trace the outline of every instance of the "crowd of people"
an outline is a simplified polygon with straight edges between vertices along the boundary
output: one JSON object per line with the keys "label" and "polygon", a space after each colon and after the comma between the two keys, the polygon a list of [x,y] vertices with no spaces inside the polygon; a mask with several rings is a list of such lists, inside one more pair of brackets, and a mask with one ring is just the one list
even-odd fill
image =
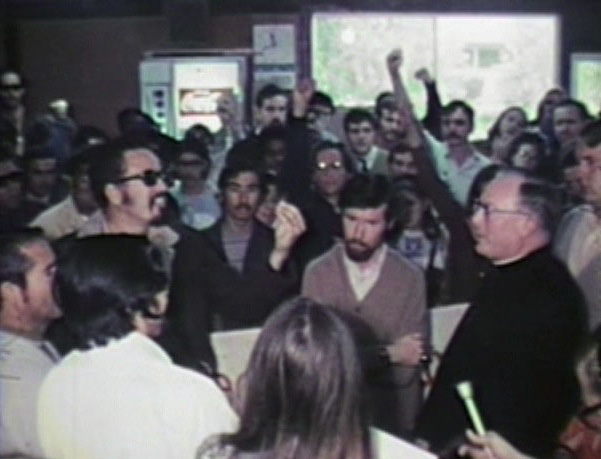
{"label": "crowd of people", "polygon": [[[425,68],[416,73],[427,93],[427,115],[419,121],[404,86],[402,51],[392,50],[383,64],[393,90],[376,95],[373,108],[350,108],[344,115],[342,141],[331,127],[337,104],[306,79],[290,92],[270,83],[257,91],[252,127],[242,122],[235,99],[224,94],[215,108],[223,126],[216,132],[195,124],[180,141],[161,133],[152,119],[136,108],[126,108],[117,115],[118,136],[110,136],[99,128],[77,124],[65,99],[50,102],[46,113],[30,117],[25,102],[27,83],[15,70],[0,73],[0,457],[65,458],[364,458],[377,457],[371,425],[447,458],[459,453],[477,458],[570,457],[585,459],[601,456],[601,294],[601,122],[559,88],[551,88],[543,97],[535,120],[530,121],[522,108],[513,106],[501,112],[484,140],[471,142],[475,110],[462,99],[443,104],[434,79]],[[213,331],[263,327],[245,372],[237,383],[220,375],[210,335]],[[431,309],[454,303],[470,303],[442,358],[434,380],[426,378],[432,358]],[[465,433],[471,424],[455,388],[461,381],[471,381],[488,434]]]}

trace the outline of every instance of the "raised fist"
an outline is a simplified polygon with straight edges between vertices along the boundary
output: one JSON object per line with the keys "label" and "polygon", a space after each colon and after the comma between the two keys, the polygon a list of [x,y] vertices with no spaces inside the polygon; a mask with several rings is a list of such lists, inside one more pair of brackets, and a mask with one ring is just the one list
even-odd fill
{"label": "raised fist", "polygon": [[432,78],[428,70],[427,69],[422,67],[416,71],[414,75],[416,79],[420,80],[421,81],[426,84],[432,82]]}
{"label": "raised fist", "polygon": [[399,69],[402,64],[403,58],[401,49],[393,49],[388,55],[386,60],[388,69],[391,72],[395,72]]}

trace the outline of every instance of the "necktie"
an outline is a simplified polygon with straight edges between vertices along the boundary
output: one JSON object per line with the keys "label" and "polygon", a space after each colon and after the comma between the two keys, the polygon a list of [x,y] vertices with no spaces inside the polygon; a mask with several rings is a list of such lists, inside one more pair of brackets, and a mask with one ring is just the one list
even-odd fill
{"label": "necktie", "polygon": [[360,167],[359,168],[361,173],[368,173],[369,171],[368,169],[366,160],[363,158],[359,158]]}

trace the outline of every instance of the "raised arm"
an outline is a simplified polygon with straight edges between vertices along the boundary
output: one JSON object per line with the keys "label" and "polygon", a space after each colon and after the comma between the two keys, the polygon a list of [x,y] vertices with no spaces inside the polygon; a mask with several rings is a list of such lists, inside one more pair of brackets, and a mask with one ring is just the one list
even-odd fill
{"label": "raised arm", "polygon": [[436,82],[432,77],[426,68],[419,68],[415,74],[415,78],[419,80],[423,83],[426,90],[427,98],[427,111],[425,116],[422,120],[422,125],[437,139],[442,140],[441,131],[442,103],[436,86]]}
{"label": "raised arm", "polygon": [[423,144],[423,140],[421,132],[421,126],[419,122],[416,118],[413,110],[413,106],[409,98],[401,75],[400,68],[403,62],[403,57],[401,49],[395,49],[388,54],[386,61],[388,71],[391,81],[397,105],[400,112],[405,114],[409,124],[407,128],[405,143],[412,148],[419,148]]}

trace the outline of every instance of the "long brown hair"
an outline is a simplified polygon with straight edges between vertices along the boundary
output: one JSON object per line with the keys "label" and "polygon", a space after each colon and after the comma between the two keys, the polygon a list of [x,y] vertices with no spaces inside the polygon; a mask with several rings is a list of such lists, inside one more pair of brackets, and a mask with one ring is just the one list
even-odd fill
{"label": "long brown hair", "polygon": [[321,306],[306,298],[298,298],[282,306],[267,322],[253,350],[247,372],[247,392],[244,400],[239,429],[235,434],[222,437],[222,443],[231,445],[239,452],[263,452],[266,457],[304,459],[365,459],[370,457],[369,423],[363,398],[365,393],[361,369],[354,341],[347,327],[331,308]]}

